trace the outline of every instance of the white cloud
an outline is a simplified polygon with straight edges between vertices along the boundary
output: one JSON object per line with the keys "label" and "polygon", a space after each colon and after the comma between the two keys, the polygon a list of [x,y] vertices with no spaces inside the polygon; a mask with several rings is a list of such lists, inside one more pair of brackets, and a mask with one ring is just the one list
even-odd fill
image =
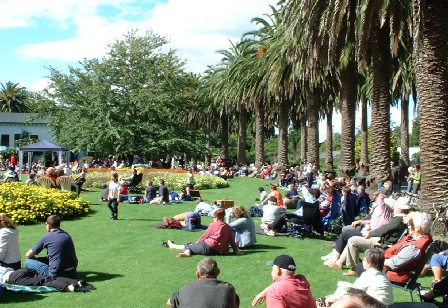
{"label": "white cloud", "polygon": [[[247,0],[243,1],[231,0],[225,2],[214,0],[196,0],[192,1],[178,0],[170,0],[163,4],[156,5],[153,10],[146,13],[146,18],[139,17],[139,21],[130,21],[120,17],[112,19],[97,15],[99,5],[112,3],[117,8],[123,11],[123,15],[132,11],[132,3],[124,0],[117,0],[113,2],[105,0],[66,0],[62,1],[52,0],[50,1],[35,1],[44,5],[40,7],[36,5],[36,11],[22,15],[14,14],[11,18],[11,23],[27,25],[36,18],[48,17],[62,24],[74,23],[76,27],[76,36],[65,40],[27,44],[18,49],[16,53],[25,57],[29,60],[45,60],[51,63],[51,60],[76,61],[85,58],[100,57],[105,54],[107,45],[120,38],[131,29],[152,30],[156,33],[167,37],[170,41],[169,47],[179,51],[179,56],[188,61],[188,68],[196,72],[202,72],[209,64],[216,64],[220,58],[214,51],[230,47],[229,39],[233,41],[238,40],[244,32],[254,28],[249,21],[254,17],[259,17],[271,11],[268,5],[273,0]],[[16,2],[7,1],[9,5]],[[50,6],[47,2],[54,4]]]}

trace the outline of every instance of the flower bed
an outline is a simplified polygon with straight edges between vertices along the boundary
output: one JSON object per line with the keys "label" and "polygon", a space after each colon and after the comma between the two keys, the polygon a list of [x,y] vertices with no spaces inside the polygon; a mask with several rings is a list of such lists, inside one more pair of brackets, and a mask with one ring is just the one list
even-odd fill
{"label": "flower bed", "polygon": [[[185,170],[173,169],[140,169],[143,173],[143,179],[138,188],[143,189],[147,181],[149,180],[153,181],[153,184],[157,186],[160,179],[164,179],[167,186],[170,190],[179,191],[185,187],[187,179],[187,173]],[[207,175],[194,175],[195,184],[194,188],[199,190],[224,188],[229,187],[229,183],[220,177]],[[89,169],[86,175],[86,181],[84,186],[90,188],[100,188],[102,183],[108,183],[110,180],[110,169]],[[126,178],[131,175],[131,169],[118,169],[119,177]]]}
{"label": "flower bed", "polygon": [[5,183],[0,185],[0,212],[4,213],[17,223],[35,223],[39,221],[44,221],[50,214],[57,214],[63,219],[71,218],[80,216],[89,212],[90,208],[90,203],[80,198],[77,198],[75,193],[67,191],[62,191],[55,189],[47,189],[34,185],[29,185],[19,182],[13,182],[11,183]]}

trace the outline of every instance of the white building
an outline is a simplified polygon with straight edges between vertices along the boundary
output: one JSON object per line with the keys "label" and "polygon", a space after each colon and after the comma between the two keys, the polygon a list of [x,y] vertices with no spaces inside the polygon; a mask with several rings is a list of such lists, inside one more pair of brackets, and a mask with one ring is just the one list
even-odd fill
{"label": "white building", "polygon": [[9,148],[12,147],[19,147],[18,140],[22,139],[24,135],[29,134],[33,140],[46,140],[50,142],[54,142],[53,134],[51,132],[51,126],[48,126],[48,121],[40,116],[40,114],[34,113],[4,113],[0,112],[0,146]]}

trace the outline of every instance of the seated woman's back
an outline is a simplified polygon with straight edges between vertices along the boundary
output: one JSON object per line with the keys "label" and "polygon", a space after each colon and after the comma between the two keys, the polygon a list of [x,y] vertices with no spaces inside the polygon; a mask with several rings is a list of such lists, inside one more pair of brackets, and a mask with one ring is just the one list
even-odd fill
{"label": "seated woman's back", "polygon": [[[238,247],[246,247],[254,245],[256,243],[255,226],[254,222],[251,218],[249,212],[245,208],[241,206],[236,207],[232,208],[231,213],[228,217],[227,221],[234,231],[235,241]],[[231,222],[230,223],[231,218],[237,219]]]}

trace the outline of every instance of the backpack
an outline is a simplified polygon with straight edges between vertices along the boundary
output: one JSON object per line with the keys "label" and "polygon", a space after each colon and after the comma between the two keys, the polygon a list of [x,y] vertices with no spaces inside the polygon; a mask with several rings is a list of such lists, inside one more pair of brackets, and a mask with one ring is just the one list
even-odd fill
{"label": "backpack", "polygon": [[262,217],[263,215],[263,210],[258,206],[251,206],[249,209],[249,210],[251,217]]}
{"label": "backpack", "polygon": [[182,225],[178,220],[174,219],[170,219],[164,218],[162,223],[163,223],[164,228],[175,229],[180,229],[184,227]]}

